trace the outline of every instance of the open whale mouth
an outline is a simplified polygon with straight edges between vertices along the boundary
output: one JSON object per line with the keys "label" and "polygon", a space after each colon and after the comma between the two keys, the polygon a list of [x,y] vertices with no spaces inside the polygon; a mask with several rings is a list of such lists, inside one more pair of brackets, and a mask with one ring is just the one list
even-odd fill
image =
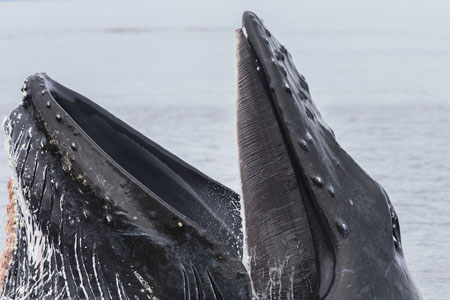
{"label": "open whale mouth", "polygon": [[8,239],[10,246],[5,253],[2,264],[3,296],[19,299],[40,299],[47,295],[56,295],[54,299],[64,299],[68,297],[117,299],[121,298],[152,299],[174,297],[190,299],[218,299],[224,298],[245,299],[250,297],[248,278],[240,259],[242,252],[242,237],[239,196],[229,189],[208,177],[136,131],[85,97],[63,86],[44,74],[37,74],[27,79],[24,86],[22,104],[5,119],[4,129],[8,138],[7,146],[14,175],[14,184],[9,184],[11,208]]}

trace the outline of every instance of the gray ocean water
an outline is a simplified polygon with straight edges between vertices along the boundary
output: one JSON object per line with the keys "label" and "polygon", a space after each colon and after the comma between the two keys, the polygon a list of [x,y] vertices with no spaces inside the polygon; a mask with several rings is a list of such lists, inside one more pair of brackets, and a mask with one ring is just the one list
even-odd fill
{"label": "gray ocean water", "polygon": [[[426,299],[450,300],[450,22],[448,1],[356,1],[297,1],[295,5],[290,1],[244,1],[230,0],[219,3],[203,0],[185,1],[33,1],[0,1],[0,115],[5,115],[19,103],[21,83],[29,75],[43,70],[63,84],[91,98],[160,144],[209,175],[236,190],[240,190],[235,129],[235,84],[234,29],[239,27],[242,10],[253,10],[263,18],[265,23],[292,54],[301,73],[306,76],[313,98],[341,144],[363,168],[385,187],[400,217],[405,255],[415,279]],[[11,173],[5,154],[0,152],[0,185],[5,187]],[[0,227],[5,225],[6,187],[0,190]],[[0,231],[0,240],[5,240],[5,233]]]}

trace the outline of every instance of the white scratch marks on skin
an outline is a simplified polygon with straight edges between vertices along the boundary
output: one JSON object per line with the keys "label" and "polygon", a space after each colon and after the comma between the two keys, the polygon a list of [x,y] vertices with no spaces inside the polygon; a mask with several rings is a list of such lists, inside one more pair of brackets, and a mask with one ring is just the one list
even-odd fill
{"label": "white scratch marks on skin", "polygon": [[289,292],[287,296],[288,296],[288,300],[294,300],[294,282],[295,270],[295,266],[292,266],[291,273],[289,277],[290,281],[290,283]]}
{"label": "white scratch marks on skin", "polygon": [[[35,217],[27,207],[23,192],[15,192],[21,213],[20,227],[26,232],[21,238],[25,240],[27,245],[25,258],[26,262],[21,265],[22,278],[20,278],[24,283],[16,285],[21,285],[17,291],[21,298],[22,299],[36,298],[37,296],[42,297],[44,291],[40,290],[40,287],[45,285],[52,280],[52,276],[55,272],[50,269],[51,261],[54,257],[55,250],[49,241],[47,236],[43,234],[42,230]],[[22,185],[22,180],[15,177],[15,181]],[[46,295],[52,295],[51,290]],[[48,270],[46,270],[46,264],[48,264]]]}
{"label": "white scratch marks on skin", "polygon": [[125,293],[124,290],[123,286],[120,280],[119,275],[120,274],[116,273],[116,280],[117,292],[119,296],[120,300],[123,300],[122,295],[124,295],[128,300],[128,298]]}
{"label": "white scratch marks on skin", "polygon": [[16,140],[14,145],[14,149],[13,153],[15,154],[14,157],[13,163],[17,162],[17,158],[16,156],[18,152],[19,151],[16,151],[21,140],[23,136],[24,131],[22,130],[19,134],[19,135]]}
{"label": "white scratch marks on skin", "polygon": [[[96,248],[94,248],[94,250],[96,265],[98,266],[98,270],[99,278],[104,282],[105,282],[103,274],[99,261],[98,261]],[[113,299],[112,294],[111,296],[111,291],[109,289],[108,284],[105,284],[105,287],[108,293],[109,299]]]}
{"label": "white scratch marks on skin", "polygon": [[101,299],[104,299],[103,292],[100,284],[98,275],[97,270],[96,253],[95,247],[94,245],[94,250],[92,258],[92,263],[93,267],[94,275],[98,288],[99,292],[100,290],[100,295]]}
{"label": "white scratch marks on skin", "polygon": [[78,243],[78,232],[75,233],[74,242],[74,252],[77,269],[79,275],[80,281],[80,287],[82,290],[86,298],[88,298],[88,295],[83,283],[83,277],[79,262],[78,257],[77,249]]}
{"label": "white scratch marks on skin", "polygon": [[[20,227],[17,232],[20,239],[21,252],[17,252],[17,265],[15,270],[11,270],[9,290],[0,299],[9,299],[8,296],[18,299],[53,299],[57,300],[78,298],[87,299],[114,299],[127,300],[136,298],[147,298],[153,300],[159,300],[153,294],[153,287],[144,279],[145,273],[139,273],[130,268],[128,273],[110,266],[111,262],[103,256],[103,251],[108,251],[107,247],[103,246],[96,250],[96,246],[89,243],[83,235],[85,227],[73,231],[74,220],[79,220],[77,213],[71,214],[77,208],[78,200],[83,201],[83,195],[76,194],[74,199],[73,191],[66,188],[65,177],[60,176],[59,164],[51,150],[47,151],[47,144],[53,144],[42,133],[38,127],[32,128],[20,123],[15,128],[14,136],[15,140],[12,145],[10,132],[5,144],[12,168],[14,169],[19,191],[18,208],[18,223]],[[18,122],[9,120],[5,130],[12,132],[11,122]],[[27,122],[30,115],[24,114],[21,121]],[[137,285],[137,291],[133,290],[133,285]],[[81,218],[83,211],[79,211]]]}
{"label": "white scratch marks on skin", "polygon": [[60,198],[60,211],[63,212],[64,197],[65,196],[64,193],[63,193]]}
{"label": "white scratch marks on skin", "polygon": [[64,280],[65,284],[65,288],[67,292],[69,299],[71,298],[70,290],[68,284],[67,275],[65,270],[64,259],[61,253],[59,252],[60,257],[62,265],[61,266],[62,273]]}
{"label": "white scratch marks on skin", "polygon": [[82,243],[82,239],[86,237],[80,237],[79,240],[79,249],[81,261],[81,265],[84,271],[85,276],[86,274],[86,279],[90,290],[93,295],[95,294],[92,287],[89,275],[88,274],[86,267],[86,263],[85,263],[83,254],[82,250],[83,248]]}

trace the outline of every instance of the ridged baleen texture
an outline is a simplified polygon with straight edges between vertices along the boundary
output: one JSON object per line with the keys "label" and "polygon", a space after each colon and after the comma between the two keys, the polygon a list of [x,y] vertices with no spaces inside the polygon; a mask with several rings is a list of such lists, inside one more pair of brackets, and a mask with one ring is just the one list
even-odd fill
{"label": "ridged baleen texture", "polygon": [[307,216],[293,165],[290,160],[289,153],[272,106],[271,100],[253,53],[241,30],[237,30],[238,102],[238,137],[242,185],[245,213],[247,242],[250,258],[251,277],[256,294],[262,299],[311,299],[317,284],[317,276],[314,247]]}

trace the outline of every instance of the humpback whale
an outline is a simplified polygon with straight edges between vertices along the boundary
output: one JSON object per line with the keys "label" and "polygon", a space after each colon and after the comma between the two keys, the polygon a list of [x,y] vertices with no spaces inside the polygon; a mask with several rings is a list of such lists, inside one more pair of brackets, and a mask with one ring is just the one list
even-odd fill
{"label": "humpback whale", "polygon": [[238,195],[200,172],[142,135],[85,97],[63,86],[44,74],[38,74],[28,78],[24,83],[22,104],[9,115],[4,125],[8,140],[10,161],[14,172],[14,178],[10,188],[17,209],[11,230],[16,230],[8,269],[3,275],[2,298],[15,299],[251,299],[251,290],[247,273],[241,262],[242,234]]}
{"label": "humpback whale", "polygon": [[255,14],[246,11],[243,17],[243,28],[237,31],[238,107],[238,138],[247,245],[250,258],[250,274],[256,296],[261,299],[328,299],[332,300],[369,299],[422,299],[408,272],[402,249],[398,217],[386,193],[338,144],[332,131],[324,121],[313,102],[305,79],[295,68],[292,57],[283,45],[276,39]]}
{"label": "humpback whale", "polygon": [[[24,82],[22,103],[5,119],[3,127],[7,137],[6,144],[13,176],[8,186],[9,195],[7,248],[1,261],[0,282],[2,299],[230,299],[291,300],[422,299],[409,274],[403,255],[398,217],[385,191],[339,146],[332,131],[324,121],[313,102],[305,79],[297,70],[289,53],[252,12],[243,15],[243,27],[237,30],[237,129],[243,208],[238,194],[202,173],[126,124],[87,98],[65,87],[42,72],[31,76]],[[241,209],[245,220],[243,229]]]}

